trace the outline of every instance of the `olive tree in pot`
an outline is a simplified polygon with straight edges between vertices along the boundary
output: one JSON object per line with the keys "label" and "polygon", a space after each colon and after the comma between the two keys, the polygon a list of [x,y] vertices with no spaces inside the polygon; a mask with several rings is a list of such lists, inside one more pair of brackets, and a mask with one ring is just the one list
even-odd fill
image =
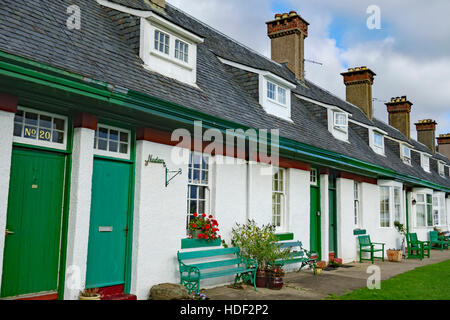
{"label": "olive tree in pot", "polygon": [[277,240],[275,236],[275,226],[269,224],[259,227],[254,220],[250,220],[245,224],[243,225],[236,223],[236,227],[232,229],[232,237],[231,242],[232,246],[239,247],[241,251],[241,255],[244,257],[254,259],[258,262],[258,268],[256,276],[256,286],[260,288],[264,288],[267,286],[267,282],[269,271],[270,262],[273,260],[274,254],[278,249],[276,242]]}
{"label": "olive tree in pot", "polygon": [[387,252],[387,256],[389,261],[396,262],[401,262],[403,257],[405,254],[405,243],[406,231],[403,224],[402,224],[398,221],[394,221],[394,225],[396,229],[402,236],[401,248],[399,249],[388,249]]}

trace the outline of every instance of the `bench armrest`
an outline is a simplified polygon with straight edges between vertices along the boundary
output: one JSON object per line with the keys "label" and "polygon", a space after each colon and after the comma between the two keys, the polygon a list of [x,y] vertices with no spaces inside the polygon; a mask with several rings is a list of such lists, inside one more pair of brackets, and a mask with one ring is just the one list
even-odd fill
{"label": "bench armrest", "polygon": [[385,246],[385,243],[378,243],[374,242],[371,244],[376,245],[380,245]]}
{"label": "bench armrest", "polygon": [[242,263],[244,263],[247,269],[248,268],[258,268],[258,265],[257,260],[244,257],[241,257],[242,261]]}
{"label": "bench armrest", "polygon": [[179,260],[180,268],[180,274],[183,275],[183,273],[188,273],[188,278],[192,278],[193,276],[197,277],[200,276],[200,270],[198,267],[194,266],[189,266],[180,261]]}

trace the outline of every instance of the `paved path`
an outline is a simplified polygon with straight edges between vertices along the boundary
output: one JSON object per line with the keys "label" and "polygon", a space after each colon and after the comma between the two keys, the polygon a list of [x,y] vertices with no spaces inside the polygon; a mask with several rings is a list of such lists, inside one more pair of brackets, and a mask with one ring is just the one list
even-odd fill
{"label": "paved path", "polygon": [[[329,294],[342,295],[349,291],[366,287],[369,275],[366,272],[371,263],[356,263],[347,264],[352,268],[341,268],[331,271],[323,271],[321,275],[315,277],[311,270],[305,270],[299,273],[293,272],[287,273],[284,279],[285,285],[281,291],[259,288],[256,293],[251,286],[245,286],[241,289],[234,289],[226,286],[205,290],[206,295],[213,300],[318,300],[326,298]],[[450,260],[450,251],[443,252],[432,250],[430,259],[426,258],[422,261],[416,259],[404,260],[400,263],[375,261],[375,264],[381,268],[381,279],[385,280],[397,275],[414,269],[418,267],[441,262],[441,261]]]}

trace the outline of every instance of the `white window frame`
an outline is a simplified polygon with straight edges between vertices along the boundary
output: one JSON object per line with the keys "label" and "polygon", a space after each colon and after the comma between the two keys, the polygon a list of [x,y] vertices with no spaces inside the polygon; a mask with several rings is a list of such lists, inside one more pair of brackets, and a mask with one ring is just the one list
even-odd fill
{"label": "white window frame", "polygon": [[432,213],[433,219],[433,226],[441,226],[446,227],[447,225],[447,217],[446,204],[446,200],[445,193],[441,192],[434,192],[433,195],[433,215]]}
{"label": "white window frame", "polygon": [[[381,155],[384,155],[385,153],[385,138],[383,133],[376,131],[373,130],[372,133],[372,149],[377,153]],[[380,136],[381,138],[381,145],[377,145],[376,142],[376,136]]]}
{"label": "white window frame", "polygon": [[445,163],[441,161],[438,161],[438,170],[439,174],[441,177],[445,177]]}
{"label": "white window frame", "polygon": [[[415,198],[416,202],[415,207],[415,224],[416,228],[429,228],[433,227],[433,193],[432,191],[428,192],[427,190],[422,190],[424,191],[416,191],[415,194]],[[418,211],[419,206],[423,206],[424,208],[424,225],[419,225],[419,221],[418,217],[419,209]],[[423,201],[420,200],[421,196],[423,196]],[[430,202],[427,201],[430,199]]]}
{"label": "white window frame", "polygon": [[[275,225],[277,231],[280,231],[284,229],[286,224],[286,206],[287,200],[286,202],[287,196],[286,198],[287,190],[286,191],[287,183],[287,169],[279,167],[273,167],[272,184],[272,224]],[[282,172],[282,186],[281,190],[275,188],[275,174],[281,172]],[[280,195],[280,202],[274,202],[274,198],[276,195]],[[274,210],[279,203],[280,212],[275,212]],[[279,216],[279,226],[275,219]],[[279,182],[279,178],[277,181]]]}
{"label": "white window frame", "polygon": [[175,50],[174,57],[179,60],[185,63],[189,63],[189,44],[186,42],[179,39],[175,39]]}
{"label": "white window frame", "polygon": [[358,181],[354,181],[354,223],[355,227],[360,227],[362,226],[361,221],[361,188],[362,184]]}
{"label": "white window frame", "polygon": [[[131,130],[124,129],[119,127],[111,126],[99,123],[95,132],[94,155],[107,157],[125,160],[131,160]],[[108,130],[108,138],[106,139],[108,143],[108,150],[109,148],[109,134],[111,130],[118,131],[118,138],[117,142],[118,146],[118,150],[117,152],[106,150],[102,150],[98,149],[98,133],[101,127]],[[127,149],[127,153],[120,153],[120,133],[128,133]],[[100,139],[105,140],[104,137]]]}
{"label": "white window frame", "polygon": [[[187,232],[190,233],[188,228],[191,217],[193,213],[196,213],[200,215],[204,213],[209,216],[211,213],[211,183],[212,179],[211,174],[211,157],[199,152],[191,151],[189,155],[188,174],[187,206],[186,210],[187,214],[186,219],[186,224]],[[204,201],[204,212],[189,212],[191,211],[190,204],[191,201],[196,201],[197,210],[193,211],[198,211],[200,201]],[[199,168],[195,168],[193,160],[194,160],[194,157],[200,157],[200,161]],[[197,197],[191,197],[191,187],[197,188]],[[204,188],[205,192],[204,199],[199,197],[200,193],[200,188]],[[194,172],[199,170],[199,180],[194,180]],[[205,173],[206,177],[205,179],[201,178],[203,173]]]}
{"label": "white window frame", "polygon": [[[403,162],[409,165],[412,165],[412,161],[411,152],[412,152],[410,147],[404,144],[402,144],[401,147],[402,152],[402,156]],[[405,150],[408,150],[408,153],[405,152]]]}
{"label": "white window frame", "polygon": [[[29,108],[19,106],[17,111],[23,111],[25,115],[25,113],[29,112],[30,113],[34,113],[40,116],[40,115],[50,117],[52,118],[52,125],[54,118],[64,120],[64,136],[62,144],[54,142],[48,141],[39,140],[36,135],[36,140],[31,139],[23,137],[25,125],[25,116],[22,124],[22,136],[20,137],[13,135],[13,142],[18,143],[36,146],[40,147],[49,148],[60,150],[67,150],[68,121],[68,117],[61,115],[47,112]],[[39,128],[39,122],[36,127]],[[42,129],[47,129],[46,127]]]}
{"label": "white window frame", "polygon": [[[333,114],[334,114],[333,120],[334,125],[334,129],[342,131],[346,133],[348,132],[348,116],[346,113],[342,112],[335,111]],[[340,123],[339,121],[339,117],[343,117],[341,118],[344,119],[344,123]]]}
{"label": "white window frame", "polygon": [[[266,85],[267,90],[266,91],[266,98],[270,101],[284,107],[287,107],[287,100],[288,89],[285,88],[272,81],[268,80],[266,80],[267,84]],[[273,86],[274,87],[273,94],[274,92],[274,96],[273,98],[269,97],[269,86]],[[284,90],[284,97],[281,102],[280,100],[280,90]]]}
{"label": "white window frame", "polygon": [[[171,36],[168,34],[158,29],[154,29],[153,44],[154,42],[153,50],[166,55],[170,55],[171,48],[170,43],[171,45]],[[164,37],[163,42],[161,42],[161,35]],[[163,48],[162,52],[160,49],[162,43]],[[157,39],[156,36],[158,33],[159,37]]]}
{"label": "white window frame", "polygon": [[[390,228],[394,228],[394,222],[399,221],[400,223],[404,223],[405,217],[405,194],[403,191],[403,184],[395,181],[383,180],[379,181],[380,195],[380,200],[379,227],[385,229]],[[388,188],[388,209],[387,213],[389,216],[388,221],[390,226],[383,226],[381,218],[382,209],[381,204],[381,195],[382,190],[387,190],[382,188]],[[398,190],[398,202],[396,202],[395,191]]]}
{"label": "white window frame", "polygon": [[430,162],[432,157],[424,153],[421,153],[421,166],[425,172],[430,173],[431,173],[431,166]]}

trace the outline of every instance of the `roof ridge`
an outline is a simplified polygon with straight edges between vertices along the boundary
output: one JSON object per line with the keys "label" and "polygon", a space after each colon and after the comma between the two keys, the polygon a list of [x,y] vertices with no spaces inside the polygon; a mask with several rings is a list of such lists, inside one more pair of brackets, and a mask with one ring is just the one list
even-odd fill
{"label": "roof ridge", "polygon": [[166,1],[166,5],[170,6],[173,9],[185,15],[204,26],[212,30],[227,39],[254,53],[272,63],[280,67],[283,67],[283,65],[273,60],[259,52],[255,50],[235,39],[234,39],[213,27],[198,19],[188,13],[173,5],[167,2]]}

